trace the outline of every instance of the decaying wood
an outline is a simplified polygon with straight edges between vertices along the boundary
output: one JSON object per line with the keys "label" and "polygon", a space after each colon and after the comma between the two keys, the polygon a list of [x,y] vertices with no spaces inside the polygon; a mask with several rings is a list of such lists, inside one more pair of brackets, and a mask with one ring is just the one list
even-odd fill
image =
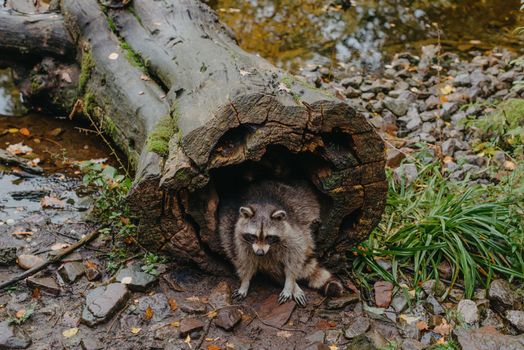
{"label": "decaying wood", "polygon": [[96,0],[63,0],[60,6],[66,25],[74,40],[82,67],[79,92],[84,112],[97,119],[105,130],[130,158],[136,174],[129,201],[138,218],[141,244],[168,253],[181,260],[190,261],[211,272],[224,272],[216,229],[217,209],[223,196],[254,180],[263,178],[282,179],[299,178],[307,180],[316,188],[322,203],[322,224],[316,238],[319,258],[333,269],[343,268],[349,249],[368,235],[378,222],[384,207],[386,188],[384,165],[383,142],[363,117],[343,102],[278,69],[265,60],[238,47],[230,31],[219,22],[215,13],[207,6],[195,0],[134,0],[131,7],[120,9],[103,8]]}

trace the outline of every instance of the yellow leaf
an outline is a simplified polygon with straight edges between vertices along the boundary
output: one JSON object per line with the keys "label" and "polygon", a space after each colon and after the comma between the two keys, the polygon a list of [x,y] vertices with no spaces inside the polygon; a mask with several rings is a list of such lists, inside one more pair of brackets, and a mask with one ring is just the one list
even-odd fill
{"label": "yellow leaf", "polygon": [[189,347],[192,348],[191,344],[189,343],[191,343],[191,339],[190,335],[187,335],[187,336],[184,341],[184,343],[188,344]]}
{"label": "yellow leaf", "polygon": [[136,327],[132,327],[131,329],[131,333],[134,334],[138,334],[141,330],[141,328]]}
{"label": "yellow leaf", "polygon": [[9,131],[7,132],[14,134],[14,133],[18,133],[19,131],[19,129],[15,128],[11,128],[7,130]]}
{"label": "yellow leaf", "polygon": [[170,326],[173,327],[179,327],[180,325],[180,321],[174,321],[170,323]]}
{"label": "yellow leaf", "polygon": [[214,311],[210,311],[207,315],[207,317],[211,319],[216,317],[218,313],[217,312],[216,310],[212,310]]}
{"label": "yellow leaf", "polygon": [[332,350],[338,350],[338,347],[334,344],[333,344],[329,346],[329,349]]}
{"label": "yellow leaf", "polygon": [[194,296],[186,298],[187,301],[195,302],[199,302],[200,300],[201,299],[197,296]]}
{"label": "yellow leaf", "polygon": [[24,317],[26,313],[26,310],[24,309],[20,309],[22,310],[18,310],[15,315],[17,319],[18,318],[19,319]]}
{"label": "yellow leaf", "polygon": [[75,327],[63,331],[62,334],[65,338],[69,338],[74,336],[78,333],[79,329],[76,327]]}
{"label": "yellow leaf", "polygon": [[450,85],[445,85],[447,86],[442,87],[440,90],[443,95],[449,95],[452,91],[453,93],[454,88]]}
{"label": "yellow leaf", "polygon": [[147,320],[151,320],[152,316],[153,318],[154,312],[150,306],[149,305],[145,311],[145,319]]}

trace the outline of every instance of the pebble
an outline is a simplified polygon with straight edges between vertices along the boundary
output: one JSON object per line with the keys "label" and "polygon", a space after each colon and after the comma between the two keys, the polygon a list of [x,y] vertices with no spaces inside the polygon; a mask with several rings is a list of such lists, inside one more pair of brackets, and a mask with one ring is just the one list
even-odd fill
{"label": "pebble", "polygon": [[106,286],[101,286],[90,291],[89,292],[86,297],[86,303],[82,313],[81,322],[91,327],[97,324],[105,322],[124,306],[130,296],[126,285],[119,283],[113,283]]}
{"label": "pebble", "polygon": [[379,281],[374,284],[375,299],[375,303],[378,307],[382,308],[386,308],[390,305],[392,298],[393,285],[391,282],[383,281]]}
{"label": "pebble", "polygon": [[203,329],[204,325],[204,323],[198,319],[187,317],[189,318],[185,318],[181,321],[179,331],[180,329],[180,337],[184,338],[191,333],[199,331]]}
{"label": "pebble", "polygon": [[30,276],[26,281],[28,286],[32,288],[38,288],[42,291],[56,296],[60,295],[61,291],[60,287],[53,277],[44,277]]}
{"label": "pebble", "polygon": [[492,304],[492,308],[500,313],[504,313],[505,310],[510,309],[519,309],[521,303],[520,303],[518,294],[514,291],[511,285],[505,280],[501,279],[497,279],[492,282],[488,291],[488,298]]}
{"label": "pebble", "polygon": [[220,309],[215,319],[214,318],[215,325],[227,331],[231,330],[241,321],[242,317],[242,313],[238,307],[231,306],[229,307],[225,307]]}
{"label": "pebble", "polygon": [[461,318],[465,323],[469,325],[473,325],[479,322],[479,313],[477,305],[474,301],[467,299],[462,299],[458,304],[457,311]]}
{"label": "pebble", "polygon": [[85,270],[84,265],[80,262],[68,262],[61,266],[58,271],[63,280],[68,283],[72,283],[74,282],[83,275],[85,274]]}
{"label": "pebble", "polygon": [[19,255],[17,259],[17,262],[20,267],[25,270],[28,270],[43,263],[44,263],[45,260],[39,256],[28,254],[22,254],[24,255]]}
{"label": "pebble", "polygon": [[25,349],[29,347],[32,342],[31,340],[24,331],[17,327],[9,324],[9,321],[2,321],[0,324],[0,349]]}
{"label": "pebble", "polygon": [[116,275],[115,280],[126,285],[132,291],[145,291],[157,281],[157,277],[143,271],[139,265],[132,265],[134,266],[124,268],[119,271]]}
{"label": "pebble", "polygon": [[513,326],[520,332],[524,332],[524,311],[516,310],[509,310],[507,311],[506,312],[505,317],[511,324]]}

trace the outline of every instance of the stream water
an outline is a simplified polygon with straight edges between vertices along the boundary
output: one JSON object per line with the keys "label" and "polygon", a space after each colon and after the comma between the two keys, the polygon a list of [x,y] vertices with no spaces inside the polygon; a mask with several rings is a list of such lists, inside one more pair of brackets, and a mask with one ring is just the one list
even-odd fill
{"label": "stream water", "polygon": [[375,70],[380,68],[384,58],[403,51],[419,52],[421,46],[441,42],[445,51],[466,52],[470,50],[488,50],[496,46],[522,51],[523,41],[514,32],[515,28],[524,24],[523,14],[519,12],[520,0],[290,0],[208,0],[209,4],[218,11],[221,20],[233,29],[242,47],[269,59],[274,63],[296,73],[300,68],[309,63],[326,65],[339,63],[351,65],[369,70]]}

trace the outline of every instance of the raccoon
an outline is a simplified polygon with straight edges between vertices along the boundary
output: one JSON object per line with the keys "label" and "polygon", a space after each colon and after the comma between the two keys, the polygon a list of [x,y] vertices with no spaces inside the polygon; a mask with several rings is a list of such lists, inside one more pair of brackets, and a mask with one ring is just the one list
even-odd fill
{"label": "raccoon", "polygon": [[319,265],[315,257],[315,246],[312,232],[320,223],[320,205],[315,195],[305,183],[287,183],[266,181],[250,185],[245,194],[236,200],[229,200],[219,206],[219,235],[224,252],[233,264],[241,281],[240,287],[232,295],[237,299],[243,299],[247,295],[251,279],[259,271],[285,284],[278,300],[282,303],[292,298],[301,306],[305,306],[307,302],[306,296],[296,280],[306,280],[311,288],[318,289],[328,296],[340,295],[343,291],[341,283],[333,277],[331,273]]}

